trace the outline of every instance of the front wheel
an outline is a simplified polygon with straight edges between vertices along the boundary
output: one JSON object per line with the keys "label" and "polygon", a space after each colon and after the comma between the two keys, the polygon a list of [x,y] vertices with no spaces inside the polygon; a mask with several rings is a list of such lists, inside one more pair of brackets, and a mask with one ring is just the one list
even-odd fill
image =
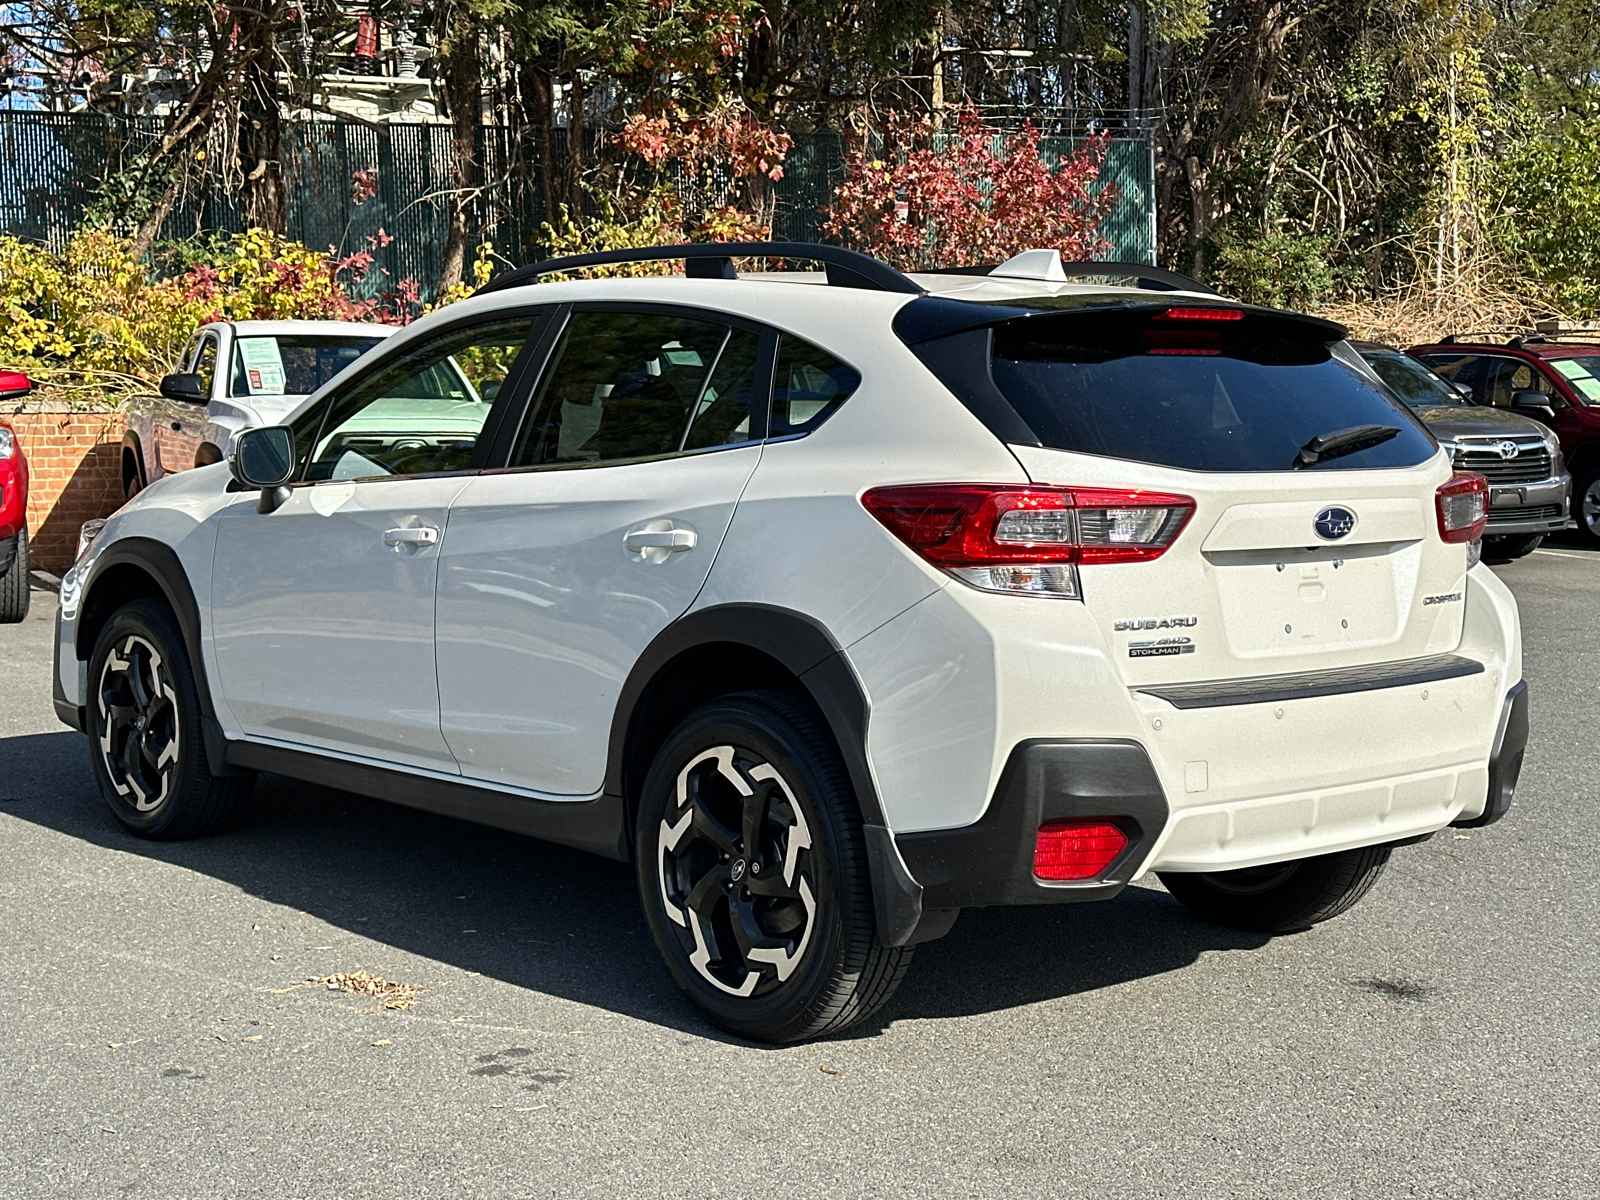
{"label": "front wheel", "polygon": [[1485,537],[1483,547],[1484,558],[1501,561],[1513,560],[1529,555],[1543,543],[1543,535],[1529,535],[1525,536],[1503,536]]}
{"label": "front wheel", "polygon": [[1581,538],[1592,548],[1600,548],[1600,468],[1588,472],[1574,484],[1572,496],[1571,512]]}
{"label": "front wheel", "polygon": [[26,619],[30,606],[30,560],[27,530],[24,526],[17,534],[15,548],[10,566],[0,576],[0,623],[18,623]]}
{"label": "front wheel", "polygon": [[782,692],[755,692],[715,700],[692,712],[662,746],[644,785],[636,833],[638,882],[650,930],[680,991],[708,1020],[731,1033],[762,1042],[791,1042],[831,1034],[864,1020],[887,1003],[911,962],[911,949],[883,947],[876,935],[867,855],[860,818],[844,766],[825,728],[799,697]]}
{"label": "front wheel", "polygon": [[201,740],[201,711],[196,684],[183,639],[170,612],[160,601],[133,601],[115,612],[100,633],[87,670],[91,686],[86,713],[93,772],[112,814],[129,831],[144,838],[172,840],[205,835],[223,826],[249,794],[254,776],[213,776]]}
{"label": "front wheel", "polygon": [[1297,860],[1223,872],[1199,873],[1158,872],[1158,877],[1170,893],[1197,916],[1212,923],[1250,931],[1276,934],[1302,930],[1346,912],[1370,890],[1387,862],[1392,847],[1377,845]]}

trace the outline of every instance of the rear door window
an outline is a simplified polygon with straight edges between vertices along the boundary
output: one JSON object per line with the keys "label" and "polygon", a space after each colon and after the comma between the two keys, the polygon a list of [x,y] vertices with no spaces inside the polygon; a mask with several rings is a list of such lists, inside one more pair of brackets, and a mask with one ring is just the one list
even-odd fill
{"label": "rear door window", "polygon": [[1292,320],[1248,313],[1237,319],[1182,320],[1158,312],[1045,316],[1004,323],[995,329],[991,367],[994,383],[1042,444],[1059,449],[1200,471],[1255,472],[1292,470],[1301,449],[1316,438],[1366,424],[1384,427],[1385,441],[1315,463],[1312,470],[1406,467],[1426,461],[1437,449],[1418,421],[1375,382],[1335,356],[1331,345]]}

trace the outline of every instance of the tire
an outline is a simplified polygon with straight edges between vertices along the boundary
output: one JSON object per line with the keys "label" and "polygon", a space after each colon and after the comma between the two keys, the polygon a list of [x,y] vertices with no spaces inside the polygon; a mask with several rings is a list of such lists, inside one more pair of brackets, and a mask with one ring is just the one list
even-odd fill
{"label": "tire", "polygon": [[1210,922],[1239,929],[1274,934],[1300,931],[1344,913],[1368,893],[1388,860],[1392,846],[1378,845],[1266,866],[1224,872],[1200,873],[1157,872],[1165,888],[1197,917]]}
{"label": "tire", "polygon": [[19,623],[26,618],[30,607],[30,557],[27,531],[25,526],[19,530],[16,547],[11,564],[0,578],[0,623]]}
{"label": "tire", "polygon": [[125,499],[131,500],[143,490],[142,478],[136,468],[133,473],[129,475],[124,484]]}
{"label": "tire", "polygon": [[1588,472],[1574,484],[1570,508],[1572,517],[1576,524],[1580,537],[1591,548],[1600,549],[1600,467]]}
{"label": "tire", "polygon": [[738,1037],[781,1044],[830,1035],[869,1018],[889,1001],[910,965],[912,949],[883,947],[876,934],[868,861],[858,807],[838,750],[820,719],[799,696],[765,690],[721,698],[694,710],[661,747],[644,785],[636,829],[638,880],[647,921],[676,986],[707,1020]]}
{"label": "tire", "polygon": [[90,689],[86,711],[91,761],[97,783],[113,815],[131,834],[155,840],[176,840],[207,835],[223,827],[248,798],[254,775],[218,777],[211,775],[201,739],[201,712],[196,683],[181,634],[169,609],[159,601],[142,598],[117,609],[100,633],[88,667]]}
{"label": "tire", "polygon": [[1483,547],[1484,557],[1501,561],[1514,560],[1530,554],[1542,544],[1545,535],[1534,535],[1485,537]]}

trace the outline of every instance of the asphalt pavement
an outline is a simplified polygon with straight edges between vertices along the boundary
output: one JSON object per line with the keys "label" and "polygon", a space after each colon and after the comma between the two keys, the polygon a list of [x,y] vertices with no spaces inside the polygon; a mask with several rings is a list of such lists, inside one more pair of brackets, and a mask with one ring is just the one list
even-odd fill
{"label": "asphalt pavement", "polygon": [[[202,842],[151,845],[121,833],[95,792],[84,738],[57,724],[48,698],[54,595],[41,590],[24,625],[0,627],[0,1197],[882,1197],[1594,1197],[1600,1193],[1600,890],[1595,869],[1600,558],[1569,538],[1499,570],[1522,604],[1533,733],[1517,804],[1501,824],[1397,851],[1374,891],[1349,914],[1307,933],[1270,940],[1199,924],[1154,884],[1099,905],[965,912],[949,937],[920,949],[906,984],[878,1022],[842,1039],[779,1050],[744,1044],[705,1026],[676,994],[649,940],[628,867],[522,838],[267,776],[242,827]],[[360,970],[422,990],[409,1011],[303,981]]]}

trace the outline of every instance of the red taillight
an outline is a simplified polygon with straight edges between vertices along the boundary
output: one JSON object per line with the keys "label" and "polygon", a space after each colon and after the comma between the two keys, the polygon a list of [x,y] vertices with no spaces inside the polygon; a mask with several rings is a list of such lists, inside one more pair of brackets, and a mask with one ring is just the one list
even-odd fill
{"label": "red taillight", "polygon": [[1153,320],[1196,321],[1242,321],[1243,313],[1241,309],[1217,307],[1172,307],[1154,315]]}
{"label": "red taillight", "polygon": [[1470,472],[1456,472],[1448,482],[1436,490],[1436,507],[1439,529],[1442,540],[1447,543],[1470,543],[1482,537],[1486,526],[1489,497],[1488,483],[1483,475]]}
{"label": "red taillight", "polygon": [[1117,826],[1103,822],[1050,821],[1040,826],[1037,833],[1034,861],[1034,876],[1046,880],[1080,880],[1096,877],[1111,864],[1128,844],[1127,836]]}
{"label": "red taillight", "polygon": [[1174,540],[1195,509],[1192,497],[1143,491],[1033,486],[933,484],[877,488],[864,493],[862,503],[873,515],[927,560],[944,567],[997,565],[1024,562],[1070,563],[1143,561],[1159,557]]}

